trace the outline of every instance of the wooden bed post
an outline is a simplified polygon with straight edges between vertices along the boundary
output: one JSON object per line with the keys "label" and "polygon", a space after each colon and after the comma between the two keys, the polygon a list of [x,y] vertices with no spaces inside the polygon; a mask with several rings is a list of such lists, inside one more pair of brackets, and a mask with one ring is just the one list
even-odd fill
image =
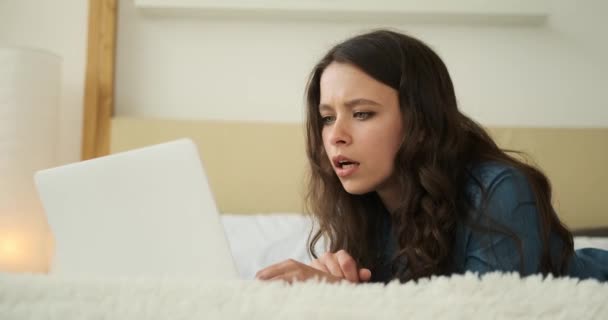
{"label": "wooden bed post", "polygon": [[110,123],[113,112],[114,102],[114,69],[116,38],[117,0],[89,0],[87,65],[86,70],[84,101],[84,107],[81,158],[85,160],[109,154],[110,150]]}

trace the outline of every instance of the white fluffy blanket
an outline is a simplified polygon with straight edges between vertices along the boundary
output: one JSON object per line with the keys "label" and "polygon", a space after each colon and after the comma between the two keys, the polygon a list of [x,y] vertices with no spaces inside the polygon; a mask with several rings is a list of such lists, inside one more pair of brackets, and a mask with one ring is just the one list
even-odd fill
{"label": "white fluffy blanket", "polygon": [[481,279],[473,275],[435,278],[401,285],[395,282],[386,286],[379,284],[354,285],[345,283],[336,285],[313,282],[301,283],[290,286],[282,283],[265,283],[254,281],[239,281],[227,282],[137,279],[72,279],[47,276],[0,275],[0,320],[25,319],[248,319],[437,319],[608,319],[608,284],[570,279],[543,279],[538,276],[521,279],[514,274],[488,274]]}

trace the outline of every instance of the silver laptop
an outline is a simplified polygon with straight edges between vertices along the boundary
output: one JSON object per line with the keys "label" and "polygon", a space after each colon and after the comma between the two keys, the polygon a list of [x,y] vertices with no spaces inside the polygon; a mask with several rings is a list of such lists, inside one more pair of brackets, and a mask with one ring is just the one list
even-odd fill
{"label": "silver laptop", "polygon": [[238,275],[211,190],[195,145],[189,138],[174,141],[86,161],[40,171],[35,174],[36,185],[55,239],[55,251],[51,273],[68,275],[201,277],[208,279],[236,279]]}

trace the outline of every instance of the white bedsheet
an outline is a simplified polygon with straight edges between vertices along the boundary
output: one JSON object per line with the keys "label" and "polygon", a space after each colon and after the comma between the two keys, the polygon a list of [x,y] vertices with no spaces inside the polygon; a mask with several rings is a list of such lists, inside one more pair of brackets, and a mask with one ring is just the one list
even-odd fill
{"label": "white bedsheet", "polygon": [[[240,274],[245,279],[253,279],[257,271],[272,264],[291,258],[308,264],[311,259],[308,253],[307,241],[311,226],[310,219],[300,214],[276,213],[274,214],[242,215],[223,214],[222,219],[227,237],[229,241],[234,259]],[[317,248],[322,249],[323,244]]]}
{"label": "white bedsheet", "polygon": [[[240,274],[245,279],[252,279],[257,271],[267,266],[290,258],[306,263],[310,261],[307,248],[307,240],[311,225],[311,220],[300,214],[277,213],[273,214],[240,215],[230,214],[223,214],[222,219],[231,248],[234,259]],[[608,250],[608,238],[574,237],[575,249],[590,247],[600,248]],[[317,250],[321,253],[324,245],[322,241]]]}

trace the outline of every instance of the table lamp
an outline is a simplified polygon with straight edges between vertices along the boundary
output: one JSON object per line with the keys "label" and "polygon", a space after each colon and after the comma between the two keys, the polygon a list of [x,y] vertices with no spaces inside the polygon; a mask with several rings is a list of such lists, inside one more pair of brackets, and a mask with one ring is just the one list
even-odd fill
{"label": "table lamp", "polygon": [[0,47],[0,272],[10,272],[43,273],[48,272],[53,245],[49,228],[33,182],[33,175],[35,171],[56,165],[56,148],[58,137],[58,108],[60,99],[61,77],[61,58],[47,51],[27,48]]}

